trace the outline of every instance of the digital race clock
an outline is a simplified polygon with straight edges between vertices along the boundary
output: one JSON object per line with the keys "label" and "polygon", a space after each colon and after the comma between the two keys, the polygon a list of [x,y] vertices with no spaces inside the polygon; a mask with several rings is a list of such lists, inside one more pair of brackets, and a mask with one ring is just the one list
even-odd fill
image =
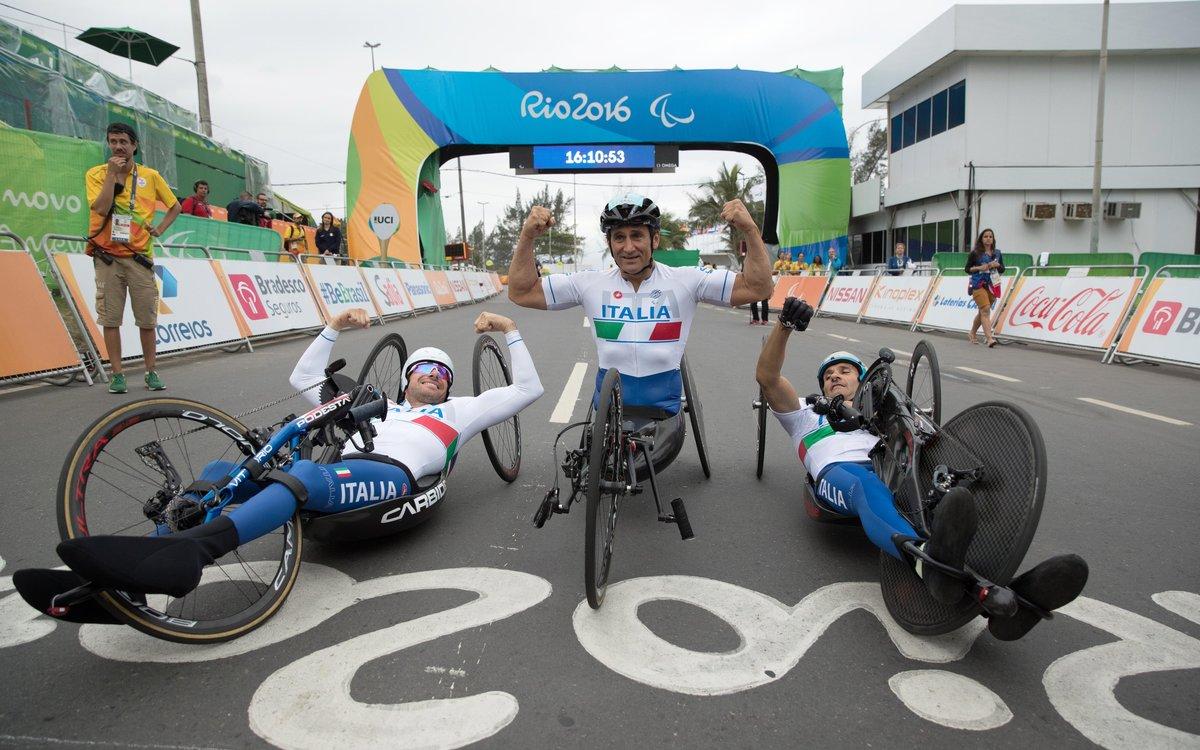
{"label": "digital race clock", "polygon": [[515,146],[510,148],[510,166],[520,174],[589,172],[673,172],[678,164],[679,149],[677,144],[589,144],[585,145],[555,145]]}

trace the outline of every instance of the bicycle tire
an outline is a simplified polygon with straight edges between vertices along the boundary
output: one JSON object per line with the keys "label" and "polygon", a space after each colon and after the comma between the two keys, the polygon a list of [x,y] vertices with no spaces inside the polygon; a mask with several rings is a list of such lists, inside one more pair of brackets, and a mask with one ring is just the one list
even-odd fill
{"label": "bicycle tire", "polygon": [[[63,465],[56,498],[59,533],[63,540],[109,531],[143,536],[157,529],[160,516],[148,517],[138,505],[140,498],[117,485],[123,481],[155,486],[154,467],[131,450],[149,436],[169,459],[173,451],[180,469],[185,459],[190,476],[178,475],[182,487],[198,476],[186,438],[190,438],[197,453],[225,445],[217,460],[243,461],[246,429],[236,418],[205,404],[177,398],[150,398],[119,406],[94,421],[79,437]],[[122,622],[156,638],[183,643],[213,643],[233,639],[260,627],[279,610],[297,580],[302,548],[298,509],[280,531],[249,542],[206,568],[199,588],[177,600],[162,596],[136,597],[124,592],[105,590],[96,599]],[[118,503],[110,503],[108,496],[113,490],[128,495]],[[162,430],[174,421],[174,431],[163,437]],[[139,519],[136,523],[121,527],[130,518]],[[109,523],[110,514],[123,520]]]}
{"label": "bicycle tire", "polygon": [[617,368],[609,368],[602,382],[597,405],[590,430],[588,473],[586,488],[587,509],[585,529],[585,587],[588,604],[593,609],[599,609],[603,602],[610,570],[620,493],[601,491],[601,480],[616,483],[624,482],[627,468],[621,439],[622,409],[620,378]]}
{"label": "bicycle tire", "polygon": [[[511,484],[519,474],[521,462],[521,434],[519,416],[515,414],[511,417],[482,431],[482,438],[489,461],[500,478]],[[473,354],[472,376],[474,395],[478,396],[488,389],[512,385],[512,378],[500,345],[491,335],[483,334],[477,339]]]}
{"label": "bicycle tire", "polygon": [[688,414],[701,467],[705,478],[711,478],[711,471],[708,456],[702,406],[696,392],[695,382],[693,378],[685,355],[681,359],[681,377],[683,386],[684,406]]}
{"label": "bicycle tire", "polygon": [[[942,398],[939,363],[934,347],[928,340],[922,339],[914,348],[908,371],[908,375],[905,391],[906,395],[914,401],[914,406],[935,424],[941,424],[942,410]],[[913,397],[916,390],[917,396]]]}
{"label": "bicycle tire", "polygon": [[407,345],[399,333],[389,333],[377,342],[367,357],[358,378],[358,384],[370,383],[387,398],[399,403],[404,401],[405,381],[403,367],[408,355]]}
{"label": "bicycle tire", "polygon": [[753,407],[757,413],[756,420],[757,424],[756,435],[757,455],[756,462],[756,478],[761,479],[763,475],[766,445],[766,429],[767,421],[766,416],[767,406],[762,388],[760,387],[758,393],[758,398]]}

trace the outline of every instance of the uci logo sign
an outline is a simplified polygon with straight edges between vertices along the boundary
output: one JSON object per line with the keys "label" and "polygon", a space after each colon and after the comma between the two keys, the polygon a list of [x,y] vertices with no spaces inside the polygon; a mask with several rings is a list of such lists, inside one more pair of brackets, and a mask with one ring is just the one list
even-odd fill
{"label": "uci logo sign", "polygon": [[399,228],[400,220],[397,210],[394,205],[385,203],[378,206],[371,212],[368,222],[371,231],[381,240],[386,240],[393,236]]}

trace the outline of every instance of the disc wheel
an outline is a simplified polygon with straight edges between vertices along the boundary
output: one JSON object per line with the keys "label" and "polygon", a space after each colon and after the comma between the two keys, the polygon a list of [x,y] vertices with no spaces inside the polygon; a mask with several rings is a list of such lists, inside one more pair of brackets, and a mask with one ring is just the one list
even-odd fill
{"label": "disc wheel", "polygon": [[621,490],[627,478],[627,463],[622,444],[621,421],[622,410],[619,374],[616,368],[609,368],[603,380],[591,427],[586,495],[587,506],[585,548],[585,587],[588,602],[591,608],[598,609],[603,601],[609,576]]}
{"label": "disc wheel", "polygon": [[[204,404],[176,398],[152,398],[120,406],[95,421],[78,439],[64,464],[57,492],[57,517],[62,540],[100,534],[148,536],[194,526],[203,516],[179,491],[198,479],[206,466],[222,476],[252,449],[244,436],[247,429],[232,416]],[[98,601],[123,622],[154,637],[182,643],[211,643],[232,639],[256,629],[277,612],[297,579],[302,545],[298,511],[282,528],[249,542],[205,568],[199,587],[179,599],[161,595],[140,596],[107,589],[98,595]],[[224,462],[224,471],[214,462]]]}
{"label": "disc wheel", "polygon": [[753,404],[756,414],[756,444],[757,448],[756,467],[756,477],[760,479],[763,474],[766,444],[767,407],[764,394],[760,386],[758,393],[758,398]]}
{"label": "disc wheel", "polygon": [[908,370],[908,378],[905,390],[906,395],[912,400],[916,409],[935,425],[940,424],[942,415],[942,401],[940,375],[940,369],[935,349],[931,343],[923,339],[915,346]]}
{"label": "disc wheel", "polygon": [[403,394],[405,387],[403,367],[408,355],[404,339],[397,333],[390,333],[383,337],[371,351],[366,360],[358,379],[359,384],[370,383],[386,397],[398,403],[404,400]]}
{"label": "disc wheel", "polygon": [[681,372],[684,401],[683,407],[688,414],[701,467],[705,477],[710,479],[711,473],[708,458],[702,408],[696,392],[696,387],[685,355],[681,359]]}
{"label": "disc wheel", "polygon": [[[505,482],[512,482],[518,477],[521,461],[521,436],[519,416],[515,415],[482,431],[482,438],[488,458],[496,472]],[[486,390],[512,385],[512,377],[500,346],[492,336],[484,334],[477,339],[473,355],[473,369],[472,374],[474,393],[477,397]]]}

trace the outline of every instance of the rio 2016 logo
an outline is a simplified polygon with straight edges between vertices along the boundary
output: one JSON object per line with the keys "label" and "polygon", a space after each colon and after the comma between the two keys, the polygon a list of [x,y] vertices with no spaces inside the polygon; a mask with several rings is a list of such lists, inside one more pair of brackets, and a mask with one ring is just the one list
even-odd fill
{"label": "rio 2016 logo", "polygon": [[[521,118],[572,120],[597,122],[604,121],[628,122],[633,113],[627,103],[629,96],[622,96],[614,102],[592,101],[587,94],[579,92],[557,100],[536,89],[523,95],[520,104],[520,114]],[[690,109],[687,115],[679,116],[668,111],[667,106],[672,93],[668,92],[657,97],[650,103],[649,112],[651,116],[660,120],[664,128],[670,128],[691,123],[695,118],[695,111]]]}

